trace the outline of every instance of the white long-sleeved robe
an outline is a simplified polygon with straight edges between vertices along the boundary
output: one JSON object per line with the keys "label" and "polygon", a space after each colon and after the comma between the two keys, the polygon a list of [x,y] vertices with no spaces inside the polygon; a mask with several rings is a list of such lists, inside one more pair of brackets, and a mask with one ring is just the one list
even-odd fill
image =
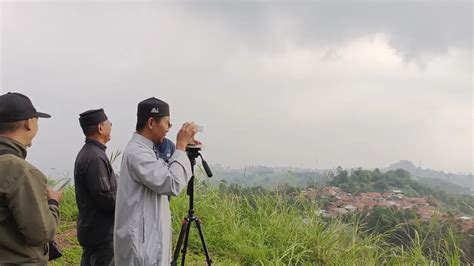
{"label": "white long-sleeved robe", "polygon": [[185,152],[177,149],[170,159],[168,164],[161,159],[157,159],[156,155],[153,149],[153,142],[139,134],[135,133],[124,151],[118,183],[116,202],[114,237],[114,253],[115,265],[121,266],[132,265],[170,265],[172,249],[171,242],[171,217],[168,196],[176,196],[184,189],[192,175],[190,162]]}

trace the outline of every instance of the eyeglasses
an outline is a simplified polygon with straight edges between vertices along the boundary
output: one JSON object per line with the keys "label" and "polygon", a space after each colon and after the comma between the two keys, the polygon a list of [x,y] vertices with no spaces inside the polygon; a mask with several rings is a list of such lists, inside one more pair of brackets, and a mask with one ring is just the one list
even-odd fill
{"label": "eyeglasses", "polygon": [[[166,124],[167,124],[168,128],[171,128],[172,126],[172,122],[171,124],[170,120],[166,121],[162,121]],[[152,117],[154,118],[152,119],[154,119],[156,123],[160,123],[161,122],[159,118]]]}
{"label": "eyeglasses", "polygon": [[111,122],[107,120],[101,123],[103,123],[103,124],[107,123],[111,126],[109,127],[112,127],[112,122]]}

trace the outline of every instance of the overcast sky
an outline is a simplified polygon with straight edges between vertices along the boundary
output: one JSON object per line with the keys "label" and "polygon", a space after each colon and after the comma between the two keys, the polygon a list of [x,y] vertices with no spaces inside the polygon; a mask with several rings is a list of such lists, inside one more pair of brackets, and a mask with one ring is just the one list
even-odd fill
{"label": "overcast sky", "polygon": [[342,1],[293,3],[205,2],[134,2],[114,3],[106,1],[85,3],[70,1],[13,3],[3,1],[1,5],[0,92],[17,91],[29,96],[39,111],[49,112],[54,118],[40,120],[40,130],[28,158],[47,174],[67,173],[72,170],[75,157],[84,139],[78,123],[78,114],[88,109],[103,107],[113,123],[112,141],[108,145],[108,152],[124,149],[134,130],[137,102],[152,96],[168,101],[171,108],[173,128],[168,137],[174,140],[182,122],[192,120],[205,127],[199,138],[207,145],[203,153],[209,162],[232,167],[255,165],[329,168],[338,166],[371,168],[383,167],[405,158],[423,167],[456,172],[472,172],[473,128],[473,1]]}

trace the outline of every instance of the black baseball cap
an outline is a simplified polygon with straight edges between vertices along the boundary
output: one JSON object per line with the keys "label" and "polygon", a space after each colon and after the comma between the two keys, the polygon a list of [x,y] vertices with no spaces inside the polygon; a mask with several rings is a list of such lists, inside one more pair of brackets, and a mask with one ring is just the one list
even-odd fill
{"label": "black baseball cap", "polygon": [[154,117],[160,117],[169,116],[170,114],[169,105],[165,102],[154,97],[152,97],[142,101],[138,104],[137,113],[137,117],[143,118]]}
{"label": "black baseball cap", "polygon": [[22,94],[13,92],[9,92],[0,96],[0,122],[12,122],[26,120],[35,117],[49,118],[52,117],[48,114],[40,112],[37,112],[32,103],[28,97]]}

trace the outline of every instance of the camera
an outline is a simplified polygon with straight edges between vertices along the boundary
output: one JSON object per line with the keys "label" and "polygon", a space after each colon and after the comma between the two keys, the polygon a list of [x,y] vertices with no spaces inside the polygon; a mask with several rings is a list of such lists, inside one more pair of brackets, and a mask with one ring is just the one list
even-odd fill
{"label": "camera", "polygon": [[200,151],[203,147],[203,145],[201,144],[189,144],[186,146],[186,150],[187,152],[190,151],[195,151],[193,150]]}

